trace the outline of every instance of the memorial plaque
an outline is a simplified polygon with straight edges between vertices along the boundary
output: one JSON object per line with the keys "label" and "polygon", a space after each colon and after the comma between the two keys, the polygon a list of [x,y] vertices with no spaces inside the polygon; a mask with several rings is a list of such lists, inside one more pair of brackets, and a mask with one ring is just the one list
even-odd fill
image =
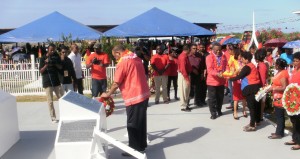
{"label": "memorial plaque", "polygon": [[88,142],[92,141],[94,128],[96,125],[96,119],[91,119],[93,120],[76,120],[62,121],[61,125],[58,139],[58,143],[65,142]]}
{"label": "memorial plaque", "polygon": [[99,112],[100,108],[102,105],[102,103],[96,100],[92,99],[80,94],[76,93],[72,91],[68,91],[64,96],[59,99],[60,119],[65,120],[70,120],[89,119],[95,119],[99,118]]}
{"label": "memorial plaque", "polygon": [[99,112],[99,102],[96,101],[92,99],[78,93],[76,93],[72,91],[71,91],[66,94],[66,95],[62,97],[62,99],[69,102],[73,104],[84,108],[94,112],[97,113]]}

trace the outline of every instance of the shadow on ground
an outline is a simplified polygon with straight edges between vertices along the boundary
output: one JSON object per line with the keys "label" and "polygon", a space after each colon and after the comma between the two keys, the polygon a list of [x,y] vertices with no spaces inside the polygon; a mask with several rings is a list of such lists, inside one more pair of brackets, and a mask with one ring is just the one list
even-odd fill
{"label": "shadow on ground", "polygon": [[[56,130],[51,130],[47,131],[20,131],[20,133],[21,139],[8,151],[0,158],[2,159],[48,159],[50,154],[52,153],[54,147],[54,143],[56,134]],[[23,146],[26,145],[28,146]]]}

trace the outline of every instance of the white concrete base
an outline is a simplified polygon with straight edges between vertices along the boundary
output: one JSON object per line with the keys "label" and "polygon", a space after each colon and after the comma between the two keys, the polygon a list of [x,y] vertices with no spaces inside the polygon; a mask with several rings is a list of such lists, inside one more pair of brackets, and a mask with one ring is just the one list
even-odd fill
{"label": "white concrete base", "polygon": [[20,135],[18,123],[17,109],[16,98],[8,93],[4,92],[5,91],[0,90],[0,157],[7,151],[20,139]]}

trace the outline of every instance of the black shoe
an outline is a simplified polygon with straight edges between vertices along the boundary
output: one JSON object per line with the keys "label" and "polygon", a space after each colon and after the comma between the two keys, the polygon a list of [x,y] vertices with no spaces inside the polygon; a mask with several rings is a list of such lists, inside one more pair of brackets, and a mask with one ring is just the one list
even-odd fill
{"label": "black shoe", "polygon": [[180,109],[182,110],[180,111],[191,112],[191,109],[187,107],[187,108]]}
{"label": "black shoe", "polygon": [[202,102],[201,101],[202,105],[207,105],[207,103],[206,102]]}
{"label": "black shoe", "polygon": [[198,107],[202,107],[204,105],[201,103],[196,103],[195,105]]}
{"label": "black shoe", "polygon": [[218,116],[222,116],[224,114],[222,112],[218,112]]}
{"label": "black shoe", "polygon": [[121,155],[125,157],[132,157],[132,155],[126,152],[123,152]]}
{"label": "black shoe", "polygon": [[179,100],[179,98],[177,97],[173,98],[176,100]]}
{"label": "black shoe", "polygon": [[212,115],[210,118],[210,119],[214,120],[218,117],[216,115]]}
{"label": "black shoe", "polygon": [[186,108],[187,110],[191,110],[193,109],[187,106]]}

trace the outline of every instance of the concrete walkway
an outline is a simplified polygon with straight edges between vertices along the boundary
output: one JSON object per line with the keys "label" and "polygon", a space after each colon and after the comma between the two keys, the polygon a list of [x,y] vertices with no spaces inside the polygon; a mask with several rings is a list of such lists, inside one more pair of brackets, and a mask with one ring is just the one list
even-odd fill
{"label": "concrete walkway", "polygon": [[[290,146],[285,146],[283,142],[291,140],[291,136],[288,135],[282,139],[271,140],[266,137],[276,130],[270,122],[264,121],[256,132],[243,132],[242,127],[249,123],[249,118],[240,117],[240,120],[233,120],[232,111],[224,109],[228,104],[223,104],[223,111],[224,115],[215,120],[211,120],[209,110],[207,106],[193,109],[192,112],[181,112],[179,106],[179,102],[172,100],[170,104],[162,104],[154,105],[154,99],[151,97],[148,112],[148,131],[150,142],[146,151],[148,159],[218,159],[222,158],[227,159],[262,159],[266,158],[277,159],[281,159],[285,158],[292,159],[297,159],[300,155],[300,151],[294,151],[290,150]],[[19,121],[19,125],[21,133],[21,140],[10,149],[1,159],[55,159],[54,144],[57,126],[57,124],[51,123],[46,102],[36,102],[32,103],[17,103]],[[116,105],[115,112],[107,119],[108,127],[108,134],[120,141],[127,143],[127,138],[123,136],[126,132],[126,117],[124,105],[121,99],[115,99]],[[120,155],[122,151],[110,145],[109,147],[110,159],[116,159],[127,158]],[[58,104],[56,101],[55,105],[57,108]],[[238,115],[242,116],[241,111]],[[224,101],[229,100],[225,98]]]}

